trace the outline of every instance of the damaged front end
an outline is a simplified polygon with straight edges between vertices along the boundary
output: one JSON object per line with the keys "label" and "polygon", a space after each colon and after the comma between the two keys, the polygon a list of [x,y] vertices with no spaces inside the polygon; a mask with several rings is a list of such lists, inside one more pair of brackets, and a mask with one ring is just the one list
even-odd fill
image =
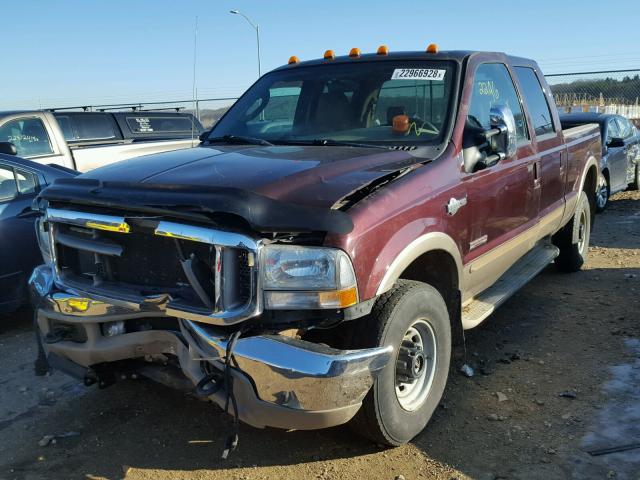
{"label": "damaged front end", "polygon": [[[233,385],[235,416],[255,427],[269,426],[287,429],[316,429],[345,423],[354,416],[380,370],[391,360],[392,347],[346,350],[311,341],[305,332],[340,321],[358,303],[356,279],[349,257],[339,249],[292,244],[291,237],[255,233],[256,229],[242,227],[242,220],[227,230],[220,228],[217,205],[210,204],[196,214],[183,208],[149,205],[150,194],[142,195],[147,204],[113,195],[130,208],[108,200],[108,185],[86,190],[81,182],[73,189],[54,189],[42,198],[49,203],[40,226],[41,246],[46,263],[35,270],[29,282],[37,305],[37,322],[45,354],[51,366],[103,387],[125,376],[140,375],[180,388],[192,388],[224,408],[229,402],[229,385]],[[308,214],[279,212],[281,220],[304,232],[304,223],[313,226]],[[253,227],[275,213],[264,211],[247,215]],[[338,228],[345,230],[345,218],[340,216]],[[234,362],[228,367],[230,346]],[[204,209],[211,215],[201,216]]]}

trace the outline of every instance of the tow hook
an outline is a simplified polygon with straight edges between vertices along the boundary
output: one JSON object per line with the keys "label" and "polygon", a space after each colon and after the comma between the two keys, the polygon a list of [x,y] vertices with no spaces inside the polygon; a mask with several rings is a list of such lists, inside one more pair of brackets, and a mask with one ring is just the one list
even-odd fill
{"label": "tow hook", "polygon": [[426,360],[421,346],[409,340],[404,340],[400,348],[399,349],[396,367],[396,381],[399,383],[413,383],[421,376],[426,364]]}

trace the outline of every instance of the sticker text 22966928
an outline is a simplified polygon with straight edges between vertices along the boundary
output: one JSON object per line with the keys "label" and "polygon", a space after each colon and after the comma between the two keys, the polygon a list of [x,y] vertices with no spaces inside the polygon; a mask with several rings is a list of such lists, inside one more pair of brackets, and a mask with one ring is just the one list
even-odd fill
{"label": "sticker text 22966928", "polygon": [[443,81],[445,76],[446,70],[442,69],[430,69],[402,68],[400,69],[395,69],[392,75],[391,79],[396,80],[420,80]]}

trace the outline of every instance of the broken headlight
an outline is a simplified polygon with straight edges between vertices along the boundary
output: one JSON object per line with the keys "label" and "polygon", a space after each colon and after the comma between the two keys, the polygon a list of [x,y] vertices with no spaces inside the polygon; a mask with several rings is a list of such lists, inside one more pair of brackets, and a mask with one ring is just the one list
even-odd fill
{"label": "broken headlight", "polygon": [[339,309],[353,305],[358,302],[356,279],[352,264],[347,254],[338,249],[319,247],[305,247],[289,245],[270,245],[263,250],[262,281],[266,309]]}

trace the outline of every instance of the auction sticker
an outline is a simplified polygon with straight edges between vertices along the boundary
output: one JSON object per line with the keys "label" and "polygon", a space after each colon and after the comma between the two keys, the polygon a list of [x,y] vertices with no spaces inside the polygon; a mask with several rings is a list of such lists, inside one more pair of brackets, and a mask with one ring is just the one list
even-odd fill
{"label": "auction sticker", "polygon": [[446,70],[442,69],[430,69],[408,68],[403,68],[401,69],[395,69],[391,78],[394,80],[421,80],[444,81]]}

